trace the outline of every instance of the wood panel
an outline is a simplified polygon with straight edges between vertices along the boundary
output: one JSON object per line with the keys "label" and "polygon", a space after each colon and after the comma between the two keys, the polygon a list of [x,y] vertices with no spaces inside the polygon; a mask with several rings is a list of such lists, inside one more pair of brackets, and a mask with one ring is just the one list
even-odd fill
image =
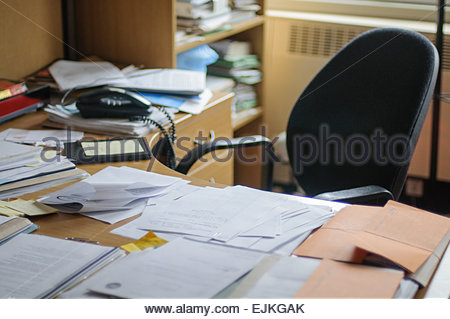
{"label": "wood panel", "polygon": [[0,62],[0,78],[19,79],[34,72],[55,60],[63,57],[62,25],[61,12],[61,0],[2,0],[0,3],[0,46],[1,57]]}
{"label": "wood panel", "polygon": [[173,35],[175,31],[175,23],[172,0],[159,1],[158,0],[77,0],[75,4],[76,18],[76,36],[77,46],[84,55],[96,55],[113,62],[141,65],[148,67],[175,67],[174,42]]}

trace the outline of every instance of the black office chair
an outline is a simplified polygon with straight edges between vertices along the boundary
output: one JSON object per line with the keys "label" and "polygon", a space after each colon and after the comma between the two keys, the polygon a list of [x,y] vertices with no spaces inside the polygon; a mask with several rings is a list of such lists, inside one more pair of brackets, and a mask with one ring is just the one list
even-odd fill
{"label": "black office chair", "polygon": [[[307,195],[318,198],[353,203],[376,204],[382,205],[389,199],[398,199],[404,185],[410,160],[423,124],[432,97],[438,71],[439,58],[436,50],[429,40],[415,32],[401,29],[383,28],[365,32],[344,46],[323,68],[313,79],[300,96],[292,110],[288,123],[286,143],[293,174]],[[238,139],[227,143],[220,142],[215,147],[213,142],[196,148],[178,164],[177,170],[186,173],[191,165],[205,153],[220,148],[235,148],[258,145],[270,145],[270,141],[262,136],[251,142],[247,138],[247,145],[240,143]]]}

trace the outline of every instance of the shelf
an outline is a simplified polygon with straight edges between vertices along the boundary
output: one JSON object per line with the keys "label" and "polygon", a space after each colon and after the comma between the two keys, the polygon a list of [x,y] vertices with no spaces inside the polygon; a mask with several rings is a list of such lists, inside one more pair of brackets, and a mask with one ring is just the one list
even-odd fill
{"label": "shelf", "polygon": [[261,106],[259,107],[253,108],[239,112],[239,113],[232,114],[232,125],[233,131],[235,131],[243,127],[253,121],[262,116],[263,112],[263,108]]}
{"label": "shelf", "polygon": [[196,47],[200,45],[220,40],[239,33],[253,28],[259,26],[263,24],[265,20],[263,16],[259,16],[248,20],[231,25],[233,29],[229,30],[215,33],[205,36],[200,40],[196,40],[191,42],[187,42],[175,45],[175,53],[179,53],[190,49]]}

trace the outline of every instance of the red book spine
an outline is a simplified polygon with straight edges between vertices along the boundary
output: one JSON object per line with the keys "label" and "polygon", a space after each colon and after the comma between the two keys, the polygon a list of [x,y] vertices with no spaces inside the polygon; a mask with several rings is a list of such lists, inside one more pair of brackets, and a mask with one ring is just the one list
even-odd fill
{"label": "red book spine", "polygon": [[25,83],[19,83],[13,84],[10,86],[6,88],[2,87],[1,82],[0,85],[0,100],[2,100],[18,95],[27,91],[27,87]]}

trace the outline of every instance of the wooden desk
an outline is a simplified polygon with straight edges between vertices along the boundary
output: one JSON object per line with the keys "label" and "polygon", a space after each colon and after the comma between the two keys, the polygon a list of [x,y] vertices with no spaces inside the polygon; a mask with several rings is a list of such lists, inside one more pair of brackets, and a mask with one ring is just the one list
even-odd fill
{"label": "wooden desk", "polygon": [[[35,233],[61,238],[74,237],[97,241],[102,245],[111,246],[119,246],[133,240],[109,233],[111,230],[128,222],[133,218],[111,225],[77,214],[68,214],[59,213],[55,214],[30,218],[40,227]],[[204,111],[198,115],[182,113],[177,114],[175,120],[177,127],[177,137],[184,137],[183,149],[176,149],[177,156],[182,157],[184,150],[193,148],[194,144],[193,140],[200,134],[208,137],[210,130],[214,130],[216,136],[232,138],[231,119],[231,102],[233,95],[224,93],[215,93],[213,98]],[[209,157],[205,162],[198,162],[191,170],[187,177],[168,168],[153,158],[151,160],[132,162],[123,162],[81,165],[76,166],[92,174],[96,173],[107,166],[127,166],[163,174],[187,178],[197,185],[215,185],[204,181],[208,181],[210,177],[223,184],[232,185],[233,167],[233,159],[222,163],[218,163]],[[47,118],[46,112],[41,111],[27,114],[0,125],[0,131],[10,128],[29,129],[43,129],[42,124]],[[70,182],[62,185],[22,196],[23,199],[36,199],[40,196],[70,185]],[[158,138],[158,132],[154,132],[146,137],[151,144]],[[87,137],[104,138],[106,137],[87,133]]]}

